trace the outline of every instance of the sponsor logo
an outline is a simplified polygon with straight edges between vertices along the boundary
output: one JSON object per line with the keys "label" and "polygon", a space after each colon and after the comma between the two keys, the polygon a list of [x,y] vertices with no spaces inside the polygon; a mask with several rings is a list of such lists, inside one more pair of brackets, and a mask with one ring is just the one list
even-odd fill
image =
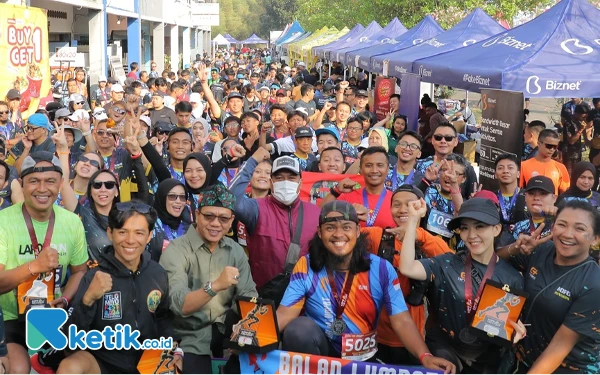
{"label": "sponsor logo", "polygon": [[463,46],[467,46],[471,44],[473,44],[477,42],[475,39],[467,39],[469,40],[465,40],[462,44]]}
{"label": "sponsor logo", "polygon": [[419,75],[422,77],[431,77],[432,75],[432,70],[428,70],[422,65],[420,65],[419,68]]}
{"label": "sponsor logo", "polygon": [[383,38],[380,43],[383,44],[396,44],[399,42],[392,38]]}
{"label": "sponsor logo", "polygon": [[481,45],[485,48],[497,44],[506,45],[506,46],[524,51],[525,50],[533,46],[533,43],[527,43],[520,41],[509,35],[503,34],[488,40]]}
{"label": "sponsor logo", "polygon": [[394,69],[394,71],[401,73],[405,73],[408,71],[403,67],[399,66],[395,66]]}
{"label": "sponsor logo", "polygon": [[373,67],[376,68],[381,68],[381,63],[380,63],[376,61],[373,62]]}
{"label": "sponsor logo", "polygon": [[368,37],[361,37],[359,40],[359,42],[368,42],[370,41]]}
{"label": "sponsor logo", "polygon": [[426,44],[432,46],[436,48],[439,48],[447,44],[439,41],[435,38],[431,38],[423,43],[423,45]]}
{"label": "sponsor logo", "polygon": [[413,45],[415,45],[423,42],[423,39],[417,38],[419,39],[416,39],[412,41]]}
{"label": "sponsor logo", "polygon": [[571,297],[571,292],[562,287],[558,287],[554,293],[556,295],[565,300],[569,301]]}
{"label": "sponsor logo", "polygon": [[534,280],[535,280],[538,273],[538,272],[537,268],[533,267],[532,267],[529,272],[529,277]]}
{"label": "sponsor logo", "polygon": [[466,73],[463,77],[463,81],[466,82],[477,84],[485,86],[490,86],[490,83],[491,79],[489,78],[482,77],[478,75],[476,76]]}
{"label": "sponsor logo", "polygon": [[[554,80],[545,80],[543,83],[546,90],[551,91],[580,91],[580,86],[582,81],[570,82],[562,82]],[[526,91],[530,94],[534,95],[538,94],[542,91],[542,87],[540,84],[541,79],[537,76],[529,76],[526,82]]]}
{"label": "sponsor logo", "polygon": [[563,50],[568,53],[572,55],[586,55],[591,53],[595,50],[591,47],[580,43],[580,40],[576,38],[570,38],[562,41],[560,45]]}

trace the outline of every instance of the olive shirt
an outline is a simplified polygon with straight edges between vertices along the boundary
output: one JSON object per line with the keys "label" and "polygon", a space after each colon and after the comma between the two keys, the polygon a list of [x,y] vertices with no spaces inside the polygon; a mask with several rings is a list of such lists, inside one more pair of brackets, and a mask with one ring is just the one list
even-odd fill
{"label": "olive shirt", "polygon": [[[224,322],[227,311],[235,306],[235,296],[242,296],[257,297],[256,287],[251,274],[247,257],[242,247],[233,240],[227,237],[222,238],[217,247],[212,253],[196,231],[196,224],[192,224],[186,234],[172,241],[163,253],[160,259],[160,264],[167,271],[170,288],[170,309],[175,313],[174,328],[178,336],[182,338],[180,345],[185,352],[200,355],[211,355],[210,345],[212,338],[212,324],[217,323],[221,333],[224,332]],[[226,266],[236,267],[239,271],[240,278],[238,284],[220,292],[206,303],[200,310],[188,315],[182,313],[184,301],[188,293],[204,288],[206,282],[217,280]]]}

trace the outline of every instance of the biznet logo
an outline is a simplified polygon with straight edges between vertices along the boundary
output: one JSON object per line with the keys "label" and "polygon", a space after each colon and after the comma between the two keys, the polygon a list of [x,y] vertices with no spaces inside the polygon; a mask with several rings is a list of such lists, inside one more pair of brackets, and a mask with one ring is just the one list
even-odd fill
{"label": "biznet logo", "polygon": [[[575,38],[571,38],[565,40],[561,42],[560,47],[566,52],[572,55],[584,55],[591,54],[594,50],[592,47],[581,43],[579,39]],[[597,44],[600,44],[600,39],[596,39],[593,41]]]}
{"label": "biznet logo", "polygon": [[431,38],[423,43],[422,45],[429,45],[435,48],[439,48],[446,45],[446,43],[443,43],[439,41],[435,38]]}
{"label": "biznet logo", "polygon": [[432,70],[428,70],[422,65],[420,65],[419,68],[419,75],[422,77],[431,77],[432,75]]}
{"label": "biznet logo", "polygon": [[380,43],[383,44],[396,44],[399,42],[392,38],[383,38]]}
{"label": "biznet logo", "polygon": [[373,64],[373,68],[381,68],[381,63],[377,62],[379,61],[374,61]]}
{"label": "biznet logo", "polygon": [[[545,90],[550,91],[579,91],[580,89],[581,81],[571,82],[562,82],[554,80],[545,80]],[[530,94],[535,95],[541,93],[543,87],[539,85],[541,79],[537,76],[529,76],[526,82],[526,91]]]}
{"label": "biznet logo", "polygon": [[478,75],[476,76],[466,73],[463,77],[463,81],[466,82],[477,84],[485,86],[490,86],[490,83],[491,79],[489,78],[482,77]]}
{"label": "biznet logo", "polygon": [[527,43],[520,41],[509,35],[503,34],[488,40],[482,44],[482,47],[486,48],[496,44],[505,45],[509,47],[524,51],[525,50],[533,46],[533,43]]}
{"label": "biznet logo", "polygon": [[404,67],[396,65],[395,67],[394,65],[394,71],[400,73],[407,73],[407,71]]}

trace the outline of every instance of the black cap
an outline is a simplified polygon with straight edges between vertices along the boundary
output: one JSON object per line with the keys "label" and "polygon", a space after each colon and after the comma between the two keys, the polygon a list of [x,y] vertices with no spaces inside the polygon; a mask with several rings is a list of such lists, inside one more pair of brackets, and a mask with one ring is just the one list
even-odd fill
{"label": "black cap", "polygon": [[536,176],[531,178],[527,183],[525,191],[528,192],[537,189],[545,191],[549,193],[554,194],[555,192],[555,188],[552,180],[545,176]]}
{"label": "black cap", "polygon": [[328,92],[334,90],[335,86],[330,83],[326,83],[325,85],[324,83],[323,90],[324,92]]}
{"label": "black cap", "polygon": [[227,100],[234,98],[238,98],[243,100],[243,96],[238,92],[237,91],[233,91],[228,95]]}
{"label": "black cap", "polygon": [[[321,207],[321,212],[319,218],[319,225],[330,222],[343,220],[355,222],[357,225],[359,222],[358,217],[355,208],[349,203],[345,201],[335,200],[336,201],[329,202],[325,204]],[[343,216],[330,217],[326,216],[331,213],[336,212],[341,214]]]}
{"label": "black cap", "polygon": [[460,208],[458,216],[454,217],[448,224],[447,227],[450,231],[456,229],[460,224],[461,220],[466,218],[471,219],[490,225],[496,225],[500,223],[500,216],[496,205],[490,200],[483,198],[471,198],[463,203]]}
{"label": "black cap", "polygon": [[300,127],[296,128],[294,136],[296,137],[294,138],[302,138],[311,137],[312,139],[313,134],[311,129],[309,128],[311,127],[304,126],[302,127]]}
{"label": "black cap", "polygon": [[107,83],[111,84],[115,84],[118,83],[117,79],[116,79],[113,77],[108,77],[107,82]]}
{"label": "black cap", "polygon": [[165,95],[162,91],[158,90],[157,90],[151,95],[153,96],[157,96],[163,98],[165,97]]}
{"label": "black cap", "polygon": [[21,95],[19,91],[20,90],[13,89],[11,89],[8,91],[6,96],[8,100],[21,99]]}
{"label": "black cap", "polygon": [[362,96],[363,97],[368,97],[368,92],[365,90],[357,90],[355,94],[356,97]]}
{"label": "black cap", "polygon": [[403,192],[408,192],[413,194],[417,196],[419,199],[424,198],[424,196],[423,192],[419,189],[412,185],[407,184],[403,184],[396,189],[393,194],[394,196],[396,193]]}
{"label": "black cap", "polygon": [[155,123],[154,128],[155,130],[165,132],[169,132],[175,127],[171,123],[163,121],[159,121]]}
{"label": "black cap", "polygon": [[247,117],[250,117],[258,121],[260,121],[260,118],[258,114],[252,111],[247,111],[249,112],[244,112],[240,117],[240,123],[244,121]]}

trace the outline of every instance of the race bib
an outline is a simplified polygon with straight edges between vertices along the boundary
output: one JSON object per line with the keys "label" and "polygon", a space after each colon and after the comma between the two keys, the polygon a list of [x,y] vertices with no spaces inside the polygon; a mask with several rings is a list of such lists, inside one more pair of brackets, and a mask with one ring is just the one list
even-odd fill
{"label": "race bib", "polygon": [[238,243],[242,246],[247,246],[247,232],[244,224],[240,221],[239,223],[238,221],[238,228],[237,226],[238,232]]}
{"label": "race bib", "polygon": [[[55,278],[56,271],[52,271],[46,273],[40,274],[31,278],[18,286],[17,291],[18,310],[20,315],[24,315],[29,309],[50,307],[49,303],[54,300],[55,286],[56,285]],[[58,284],[60,287],[60,282]]]}
{"label": "race bib", "polygon": [[377,333],[375,330],[365,334],[343,334],[341,342],[341,356],[343,359],[357,361],[365,361],[374,356],[378,350],[376,336],[377,338]]}
{"label": "race bib", "polygon": [[449,238],[453,237],[453,233],[447,228],[448,224],[453,217],[453,214],[444,213],[433,208],[432,207],[427,223],[427,230],[434,233],[438,234],[444,237]]}

